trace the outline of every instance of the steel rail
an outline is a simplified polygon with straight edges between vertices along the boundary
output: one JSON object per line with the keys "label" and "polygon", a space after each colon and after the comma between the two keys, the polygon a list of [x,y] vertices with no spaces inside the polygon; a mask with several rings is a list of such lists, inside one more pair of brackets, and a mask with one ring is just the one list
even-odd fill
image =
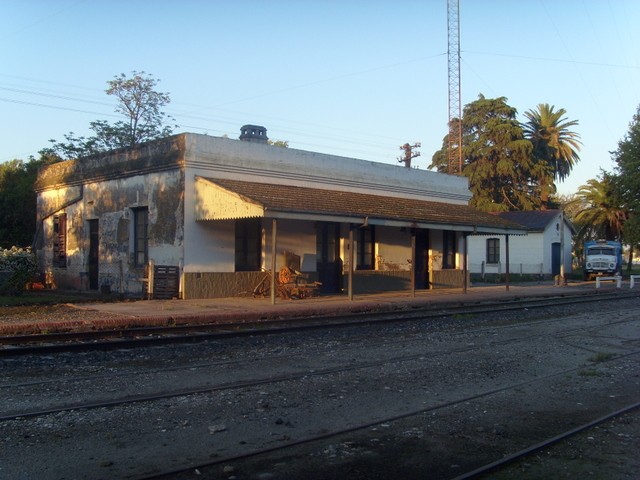
{"label": "steel rail", "polygon": [[514,300],[484,303],[480,305],[460,305],[432,306],[401,311],[371,312],[352,313],[347,315],[334,315],[255,322],[188,325],[179,325],[168,327],[135,328],[110,331],[97,331],[0,337],[0,357],[48,353],[80,351],[100,351],[141,346],[202,342],[215,339],[255,335],[269,335],[287,332],[331,328],[341,328],[367,324],[376,324],[445,317],[457,315],[505,312],[530,308],[539,308],[632,298],[636,298],[638,294],[610,293],[601,293],[596,295],[579,294],[571,297],[545,297],[542,302],[540,298],[530,299],[518,298]]}
{"label": "steel rail", "polygon": [[[274,446],[255,450],[251,452],[219,458],[213,461],[191,465],[164,472],[138,477],[134,480],[171,480],[177,475],[190,473],[196,470],[202,470],[223,464],[245,460],[255,457],[304,445],[371,428],[383,424],[405,419],[487,397],[511,390],[534,384],[541,381],[579,371],[582,367],[574,367],[506,386],[495,388],[459,399],[424,408],[414,410],[400,414],[378,419],[358,425],[306,437]],[[639,354],[640,350],[616,358],[616,359]]]}
{"label": "steel rail", "polygon": [[467,480],[479,477],[506,466],[516,461],[529,456],[538,451],[542,450],[596,426],[637,409],[640,408],[640,402],[636,402],[586,423],[543,441],[514,453],[506,456],[501,459],[483,466],[459,476],[451,480]]}
{"label": "steel rail", "polygon": [[[376,367],[391,363],[398,363],[447,355],[463,353],[487,347],[487,345],[479,346],[475,345],[441,352],[426,353],[422,352],[415,354],[386,358],[375,361],[351,363],[347,366],[338,366],[322,369],[315,369],[294,373],[285,374],[262,379],[220,384],[215,386],[197,387],[162,393],[135,395],[111,400],[72,404],[0,416],[0,421],[7,421],[22,418],[35,417],[75,410],[86,410],[124,405],[165,399],[249,387],[294,380],[307,377],[327,375]],[[572,327],[563,330],[533,335],[528,334],[525,338],[515,338],[489,342],[488,346],[504,345],[530,339],[551,336],[557,338],[561,335],[565,335],[577,330],[583,330],[585,327]],[[640,351],[628,354],[616,355],[610,360],[622,358],[640,352]],[[600,326],[608,326],[626,322],[630,320],[622,320],[608,323]],[[63,382],[74,381],[75,379],[64,378]],[[9,386],[13,388],[20,385],[14,385]]]}
{"label": "steel rail", "polygon": [[[137,371],[129,371],[115,374],[113,373],[94,376],[72,377],[65,377],[61,379],[50,379],[19,383],[0,384],[0,389],[29,387],[49,384],[94,381],[98,379],[109,379],[163,373],[223,366],[248,364],[282,357],[293,358],[290,354],[282,354],[258,359],[247,358],[236,360],[225,360],[192,365],[176,366],[151,370]],[[551,334],[541,333],[532,335],[527,334],[526,338],[513,338],[496,341],[491,341],[485,346],[500,346],[541,337],[552,336],[557,339],[562,339],[576,331],[588,329],[607,327],[636,321],[633,319],[628,320],[617,320],[598,325],[571,327],[556,331]],[[426,358],[434,358],[441,355],[464,353],[482,347],[475,345],[470,347],[457,348],[452,350],[437,352],[422,353],[386,358],[370,364],[355,364],[351,361],[349,370],[383,365],[387,363],[396,363]],[[494,330],[498,328],[531,326],[550,322],[548,321],[533,321],[535,322],[518,323],[506,326],[502,325],[498,327],[484,327],[476,329],[452,333],[453,336],[468,333],[480,333],[486,330]],[[412,339],[402,338],[388,342],[367,343],[366,347],[388,347],[395,343],[400,343],[404,346],[413,343],[422,343],[424,339]],[[174,391],[173,396],[189,395],[192,390]],[[575,345],[564,342],[573,348],[591,350],[579,345]],[[146,400],[154,400],[151,395]],[[290,379],[298,378],[297,374]],[[197,393],[206,393],[205,390]],[[314,370],[315,373],[322,370]],[[53,414],[61,410],[57,410]]]}

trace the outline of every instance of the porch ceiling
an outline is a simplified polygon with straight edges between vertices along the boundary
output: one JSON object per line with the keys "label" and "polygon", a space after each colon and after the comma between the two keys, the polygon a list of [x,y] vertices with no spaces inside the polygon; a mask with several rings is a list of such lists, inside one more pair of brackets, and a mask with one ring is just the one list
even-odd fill
{"label": "porch ceiling", "polygon": [[521,235],[528,233],[526,227],[491,214],[479,211],[469,206],[361,193],[327,190],[307,187],[289,186],[233,180],[196,177],[196,220],[200,221],[257,217],[270,218],[284,218],[317,221],[335,221],[348,223],[456,230],[474,233],[487,233]]}

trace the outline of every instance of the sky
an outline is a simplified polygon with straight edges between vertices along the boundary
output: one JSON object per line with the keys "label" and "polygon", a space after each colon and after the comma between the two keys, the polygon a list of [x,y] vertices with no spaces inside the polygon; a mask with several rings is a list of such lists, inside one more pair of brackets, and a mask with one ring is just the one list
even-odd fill
{"label": "sky", "polygon": [[[158,80],[157,91],[169,93],[172,101],[165,109],[178,126],[174,133],[186,132],[238,138],[242,124],[264,125],[271,140],[286,140],[293,148],[399,165],[402,143],[421,142],[420,155],[412,164],[426,170],[448,129],[447,0],[0,0],[0,162],[34,156],[53,139],[63,141],[66,133],[90,136],[89,122],[96,120],[118,121],[115,99],[105,94],[108,81],[123,73],[146,72]],[[483,95],[488,98],[505,97],[523,122],[525,112],[544,102],[566,110],[566,119],[580,122],[574,129],[582,138],[581,159],[567,180],[558,184],[559,194],[572,194],[602,170],[613,171],[611,153],[626,134],[640,102],[640,2],[635,0],[459,0],[462,106]]]}

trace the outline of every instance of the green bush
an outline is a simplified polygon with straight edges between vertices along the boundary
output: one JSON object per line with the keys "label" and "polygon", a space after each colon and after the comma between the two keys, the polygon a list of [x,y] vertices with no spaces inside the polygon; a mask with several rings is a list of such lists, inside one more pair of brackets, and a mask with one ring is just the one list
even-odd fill
{"label": "green bush", "polygon": [[14,246],[10,249],[4,249],[0,250],[0,292],[11,295],[19,295],[25,290],[27,283],[33,281],[38,272],[38,267],[36,255],[29,248],[25,249],[19,248]]}

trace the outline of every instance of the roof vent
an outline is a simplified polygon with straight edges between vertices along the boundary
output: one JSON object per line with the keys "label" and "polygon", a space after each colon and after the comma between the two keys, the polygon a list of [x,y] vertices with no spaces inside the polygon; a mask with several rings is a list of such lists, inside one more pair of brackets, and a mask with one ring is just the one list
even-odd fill
{"label": "roof vent", "polygon": [[239,138],[240,140],[245,141],[257,143],[268,143],[267,130],[264,126],[249,125],[245,125],[241,127],[241,134]]}

